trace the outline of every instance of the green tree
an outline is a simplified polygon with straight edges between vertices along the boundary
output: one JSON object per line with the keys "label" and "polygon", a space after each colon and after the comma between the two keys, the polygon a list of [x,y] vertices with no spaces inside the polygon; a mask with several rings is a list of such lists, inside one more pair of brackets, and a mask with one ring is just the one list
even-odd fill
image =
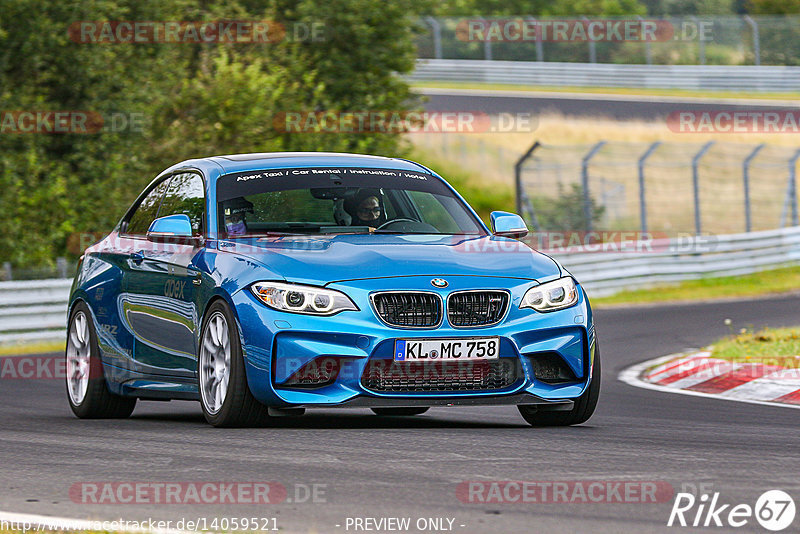
{"label": "green tree", "polygon": [[800,14],[800,3],[796,0],[748,0],[748,11],[753,14],[774,15]]}
{"label": "green tree", "polygon": [[759,20],[761,39],[761,59],[763,64],[800,66],[800,16],[800,3],[796,0],[749,0],[748,11],[754,15],[760,15]]}
{"label": "green tree", "polygon": [[[326,2],[275,0],[180,0],[168,3],[151,0],[0,0],[0,111],[43,110],[88,110],[108,118],[117,114],[144,117],[142,130],[107,128],[97,134],[68,134],[0,133],[0,260],[23,266],[47,263],[66,252],[67,237],[74,232],[109,231],[136,195],[161,169],[182,159],[234,152],[285,150],[341,150],[389,154],[403,153],[398,134],[286,132],[275,120],[281,112],[403,110],[415,105],[407,85],[400,76],[414,67],[415,9],[427,9],[427,4],[401,0],[385,4],[368,0],[333,0]],[[74,42],[67,33],[72,23],[83,21],[207,21],[224,19],[277,21],[292,29],[319,24],[325,29],[321,40],[291,38],[275,43],[228,44],[212,43],[97,44]]]}

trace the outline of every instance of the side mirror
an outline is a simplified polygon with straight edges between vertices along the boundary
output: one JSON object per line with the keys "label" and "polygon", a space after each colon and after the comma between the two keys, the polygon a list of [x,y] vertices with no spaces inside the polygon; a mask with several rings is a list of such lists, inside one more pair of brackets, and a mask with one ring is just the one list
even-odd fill
{"label": "side mirror", "polygon": [[190,219],[186,214],[177,214],[158,218],[151,223],[146,235],[147,239],[154,242],[190,244],[196,245],[200,238],[194,237]]}
{"label": "side mirror", "polygon": [[490,214],[492,231],[495,235],[512,238],[521,238],[527,235],[529,231],[525,222],[520,216],[512,213],[500,211],[495,211]]}

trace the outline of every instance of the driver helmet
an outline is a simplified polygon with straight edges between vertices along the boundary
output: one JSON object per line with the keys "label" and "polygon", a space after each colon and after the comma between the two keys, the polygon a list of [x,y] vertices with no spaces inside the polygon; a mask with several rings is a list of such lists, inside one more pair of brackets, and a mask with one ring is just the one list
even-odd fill
{"label": "driver helmet", "polygon": [[246,213],[254,213],[253,204],[242,197],[238,197],[227,201],[223,204],[223,212],[225,224],[225,229],[228,235],[242,235],[247,232]]}
{"label": "driver helmet", "polygon": [[346,200],[345,205],[345,210],[351,215],[352,219],[351,225],[356,226],[366,226],[377,228],[386,223],[386,217],[381,192],[376,189],[365,189],[360,190],[352,197]]}

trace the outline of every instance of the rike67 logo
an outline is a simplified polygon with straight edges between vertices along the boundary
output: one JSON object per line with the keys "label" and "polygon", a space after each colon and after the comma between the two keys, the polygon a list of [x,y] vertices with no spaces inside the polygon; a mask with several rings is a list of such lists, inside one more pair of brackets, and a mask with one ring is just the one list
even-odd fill
{"label": "rike67 logo", "polygon": [[756,501],[754,506],[743,503],[737,504],[723,503],[718,492],[712,494],[704,493],[697,498],[693,493],[677,493],[668,521],[666,526],[699,527],[731,527],[738,528],[750,524],[753,519],[765,529],[776,532],[781,531],[792,525],[796,512],[795,503],[791,496],[782,490],[770,490],[763,493]]}

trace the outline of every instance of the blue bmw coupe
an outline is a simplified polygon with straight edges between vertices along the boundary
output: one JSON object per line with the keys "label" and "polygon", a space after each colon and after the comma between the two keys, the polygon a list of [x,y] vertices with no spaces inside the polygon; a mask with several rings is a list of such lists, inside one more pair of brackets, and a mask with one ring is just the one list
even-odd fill
{"label": "blue bmw coupe", "polygon": [[600,386],[600,361],[589,302],[581,286],[559,263],[518,240],[529,232],[520,216],[494,211],[490,231],[464,200],[443,178],[420,164],[401,159],[337,153],[272,153],[221,156],[185,161],[162,172],[146,188],[110,234],[84,251],[71,292],[66,354],[68,402],[80,418],[118,418],[130,416],[138,400],[199,400],[207,422],[215,426],[253,426],[281,415],[300,415],[308,408],[368,408],[381,416],[413,416],[433,406],[516,405],[524,419],[533,426],[580,424],[596,409]]}

